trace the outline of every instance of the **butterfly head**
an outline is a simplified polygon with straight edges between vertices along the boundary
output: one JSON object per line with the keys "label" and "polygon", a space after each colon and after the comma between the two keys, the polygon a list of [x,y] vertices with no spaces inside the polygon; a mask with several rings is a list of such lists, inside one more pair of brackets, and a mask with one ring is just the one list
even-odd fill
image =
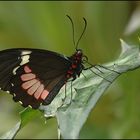
{"label": "butterfly head", "polygon": [[81,49],[77,49],[75,55],[76,56],[80,58],[82,58],[83,54],[83,51]]}
{"label": "butterfly head", "polygon": [[77,49],[75,53],[71,56],[72,60],[76,63],[81,63],[83,55],[83,53],[81,49]]}
{"label": "butterfly head", "polygon": [[84,55],[82,50],[80,49],[76,49],[76,51],[72,56],[71,58],[76,62],[74,63],[86,63],[88,61],[88,57],[85,55]]}
{"label": "butterfly head", "polygon": [[85,55],[84,55],[82,50],[81,49],[77,49],[75,55],[76,59],[81,61],[82,63],[86,63],[88,61],[88,57]]}

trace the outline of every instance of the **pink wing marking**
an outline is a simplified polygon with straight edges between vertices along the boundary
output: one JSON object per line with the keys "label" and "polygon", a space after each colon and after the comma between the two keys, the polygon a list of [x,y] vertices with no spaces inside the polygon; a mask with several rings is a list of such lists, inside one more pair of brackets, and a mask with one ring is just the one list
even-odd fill
{"label": "pink wing marking", "polygon": [[42,93],[44,89],[44,85],[42,83],[39,88],[38,88],[34,94],[34,97],[37,99],[39,99],[41,95],[41,93]]}
{"label": "pink wing marking", "polygon": [[27,66],[25,66],[24,69],[25,73],[31,73],[33,71]]}
{"label": "pink wing marking", "polygon": [[21,75],[21,80],[24,81],[28,81],[22,84],[22,88],[26,90],[27,89],[28,89],[27,93],[30,95],[33,95],[34,93],[34,97],[37,99],[41,98],[41,99],[45,100],[49,93],[49,91],[45,90],[44,89],[44,85],[40,83],[40,81],[34,78],[36,78],[36,75],[32,73],[31,74],[32,70],[29,68],[30,67],[26,65],[24,68],[24,70],[26,74]]}
{"label": "pink wing marking", "polygon": [[29,88],[37,82],[39,80],[34,79],[29,81],[28,81],[22,84],[22,88],[24,89],[28,89]]}
{"label": "pink wing marking", "polygon": [[35,91],[39,88],[40,84],[41,84],[39,80],[38,82],[33,85],[33,86],[29,88],[27,92],[29,95],[33,95]]}
{"label": "pink wing marking", "polygon": [[49,93],[49,91],[45,90],[44,90],[41,95],[41,99],[45,100]]}
{"label": "pink wing marking", "polygon": [[29,74],[25,74],[21,75],[21,79],[22,81],[26,81],[36,78],[36,75],[31,73],[27,73]]}

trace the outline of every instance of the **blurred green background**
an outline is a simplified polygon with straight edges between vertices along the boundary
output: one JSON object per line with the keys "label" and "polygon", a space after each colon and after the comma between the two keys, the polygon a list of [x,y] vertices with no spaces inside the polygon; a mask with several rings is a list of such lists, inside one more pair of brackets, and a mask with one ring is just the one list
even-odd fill
{"label": "blurred green background", "polygon": [[[37,1],[27,2],[11,2],[7,1],[3,2],[1,0],[0,5],[0,50],[11,48],[37,48],[50,50],[70,56],[75,51],[72,40],[72,31],[70,21],[66,18],[66,14],[70,15],[73,19],[75,26],[75,35],[77,40],[83,28],[83,22],[82,17],[86,17],[88,24],[87,29],[85,34],[79,45],[80,47],[88,57],[90,62],[94,64],[99,63],[106,63],[117,58],[121,50],[119,38],[121,38],[130,44],[138,44],[138,39],[140,28],[140,2],[118,2],[104,1],[100,2],[94,1],[87,1],[79,2],[74,1],[68,2],[62,1],[58,2],[54,1],[50,2],[46,1],[41,2]],[[90,114],[80,134],[80,138],[140,138],[140,111],[139,107],[140,103],[140,93],[139,95],[140,87],[140,70],[137,70],[124,74],[117,79],[106,92],[99,102],[97,104],[95,109]],[[56,119],[50,119],[45,123],[45,119],[41,114],[22,129],[18,134],[16,138],[57,138],[57,123]],[[19,120],[19,111],[24,109],[17,103],[13,103],[12,96],[4,92],[1,92],[0,99],[0,135],[2,135],[13,127]]]}

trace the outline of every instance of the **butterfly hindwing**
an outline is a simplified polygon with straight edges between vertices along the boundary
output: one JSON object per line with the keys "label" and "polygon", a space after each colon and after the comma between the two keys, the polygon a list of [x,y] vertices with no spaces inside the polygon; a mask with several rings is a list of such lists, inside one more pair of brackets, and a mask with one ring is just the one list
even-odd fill
{"label": "butterfly hindwing", "polygon": [[[40,105],[40,103],[47,104],[51,103],[51,102],[56,95],[59,91],[61,87],[65,84],[66,79],[65,75],[68,68],[70,64],[69,60],[58,54],[53,52],[35,49],[11,49],[9,50],[0,52],[0,87],[4,90],[9,91],[12,95],[13,93],[13,100],[22,102],[23,106],[25,107],[29,105],[33,107],[34,108],[38,108]],[[7,56],[8,60],[6,58]]]}
{"label": "butterfly hindwing", "polygon": [[[12,98],[16,101],[20,101],[22,102],[24,107],[28,106],[29,105],[33,107],[34,108],[38,108],[41,102],[42,103],[45,105],[46,105],[50,104],[54,97],[56,96],[60,89],[65,83],[65,75],[61,75],[57,77],[53,76],[51,78],[43,80],[36,74],[33,71],[29,73],[26,73],[26,71],[24,69],[28,67],[29,69],[29,64],[22,66],[17,70],[16,75],[14,75],[11,81],[12,85],[13,85],[11,89],[12,89],[11,92],[16,94],[14,95],[17,95]],[[34,75],[36,76],[31,76]]]}

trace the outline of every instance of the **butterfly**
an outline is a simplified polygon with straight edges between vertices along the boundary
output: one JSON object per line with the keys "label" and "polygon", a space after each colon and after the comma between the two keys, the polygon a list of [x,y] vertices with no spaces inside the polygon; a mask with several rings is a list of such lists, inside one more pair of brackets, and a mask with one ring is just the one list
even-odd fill
{"label": "butterfly", "polygon": [[[86,58],[83,54],[82,50],[77,48],[79,42],[82,36],[85,31],[86,27],[87,24],[85,19],[84,18],[85,24],[85,26],[83,31],[76,45],[76,50],[74,54],[73,55],[69,57],[47,50],[36,49],[24,48],[9,49],[0,51],[0,86],[1,90],[6,91],[9,93],[13,95],[13,99],[15,102],[19,102],[21,103],[23,107],[31,106],[34,109],[38,109],[41,104],[46,105],[50,104],[58,93],[59,91],[66,82],[71,79],[72,81],[79,77],[83,69],[85,68],[83,63],[83,58]],[[74,33],[74,28],[72,20],[69,16],[67,16],[71,21],[73,29],[73,35]],[[74,43],[75,45],[75,42],[73,38]]]}
{"label": "butterfly", "polygon": [[82,60],[83,54],[81,50],[77,50],[71,57],[64,57],[64,56],[54,52],[46,50],[34,49],[27,49],[22,48],[18,49],[9,49],[1,51],[0,52],[0,84],[1,90],[5,91],[10,92],[13,96],[14,101],[19,102],[21,102],[24,107],[30,106],[35,109],[39,107],[41,102],[44,106],[50,104],[61,88],[67,81],[68,79],[72,78],[72,80],[75,80],[80,74],[84,67],[82,63]]}

